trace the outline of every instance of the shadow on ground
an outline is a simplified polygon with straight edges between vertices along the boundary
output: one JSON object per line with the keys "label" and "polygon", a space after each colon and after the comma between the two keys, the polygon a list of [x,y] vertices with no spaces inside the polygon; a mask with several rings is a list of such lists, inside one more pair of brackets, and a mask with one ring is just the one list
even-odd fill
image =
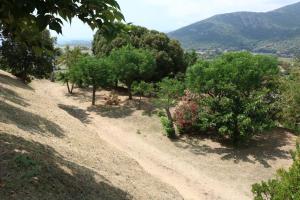
{"label": "shadow on ground", "polygon": [[103,117],[114,118],[124,118],[130,116],[135,110],[135,109],[129,106],[124,105],[118,106],[101,105],[97,105],[95,106],[91,106],[86,109],[90,112],[93,112]]}
{"label": "shadow on ground", "polygon": [[76,118],[82,122],[83,123],[90,123],[90,119],[89,115],[87,111],[83,109],[81,109],[75,106],[66,105],[62,104],[58,104],[58,107],[65,111],[70,115]]}
{"label": "shadow on ground", "polygon": [[4,87],[1,84],[0,86],[0,99],[4,99],[5,101],[9,101],[19,105],[24,106],[24,107],[29,106],[29,102],[28,104],[25,99],[21,97],[14,91]]}
{"label": "shadow on ground", "polygon": [[0,73],[0,83],[16,87],[24,89],[33,91],[34,89],[28,85],[21,82],[20,80],[16,79],[13,78],[7,75]]}
{"label": "shadow on ground", "polygon": [[46,136],[51,136],[62,137],[64,136],[63,131],[61,127],[55,123],[45,118],[33,113],[24,110],[2,101],[0,101],[0,112],[1,110],[0,118],[0,122],[7,124],[12,124],[25,131],[29,132],[33,134],[38,134]]}
{"label": "shadow on ground", "polygon": [[208,139],[203,136],[195,137],[182,137],[174,141],[175,146],[188,150],[193,153],[197,155],[202,155],[209,156],[209,154],[217,154],[221,156],[222,160],[232,160],[237,163],[242,162],[248,162],[254,164],[259,163],[266,168],[270,168],[271,166],[268,162],[272,160],[281,159],[289,159],[291,156],[289,151],[281,148],[288,145],[292,143],[291,134],[284,129],[278,128],[270,132],[263,134],[257,136],[249,142],[246,146],[242,147],[235,147],[228,145],[221,145],[221,147],[212,147],[202,141]]}
{"label": "shadow on ground", "polygon": [[8,134],[0,131],[0,200],[16,200],[21,199],[40,200],[44,199],[51,200],[80,200],[84,199],[93,200],[117,200],[121,199],[123,200],[132,199],[131,195],[112,185],[109,181],[99,174],[89,169],[72,162],[66,160],[51,147],[32,141],[28,141],[23,138]]}

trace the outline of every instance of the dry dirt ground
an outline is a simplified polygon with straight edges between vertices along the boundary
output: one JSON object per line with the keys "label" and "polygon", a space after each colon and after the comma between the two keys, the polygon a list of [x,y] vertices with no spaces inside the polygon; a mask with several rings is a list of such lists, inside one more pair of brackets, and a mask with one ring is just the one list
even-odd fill
{"label": "dry dirt ground", "polygon": [[[164,136],[158,117],[151,114],[151,106],[144,102],[141,110],[136,110],[136,102],[127,101],[125,96],[120,95],[122,106],[106,106],[104,98],[109,94],[105,91],[97,93],[97,106],[91,106],[91,99],[90,92],[75,89],[75,93],[71,96],[66,93],[66,87],[58,83],[51,83],[45,80],[34,81],[28,86],[22,85],[12,77],[2,72],[0,76],[0,89],[2,93],[0,101],[0,147],[3,143],[10,148],[14,147],[18,152],[34,150],[21,149],[8,144],[13,140],[19,140],[45,146],[49,149],[57,173],[63,175],[65,181],[71,179],[80,186],[79,193],[76,189],[74,195],[81,195],[82,199],[155,199],[173,199],[216,200],[243,200],[251,199],[251,185],[256,182],[271,178],[280,167],[288,168],[292,162],[289,151],[294,148],[296,137],[285,130],[279,129],[256,138],[246,147],[238,149],[223,145],[207,137],[198,138],[180,138],[172,142]],[[1,174],[1,159],[0,161],[0,178],[5,176],[5,172]],[[0,148],[0,156],[5,155]],[[1,194],[1,179],[0,181],[0,196]],[[16,191],[10,193],[15,195]]]}

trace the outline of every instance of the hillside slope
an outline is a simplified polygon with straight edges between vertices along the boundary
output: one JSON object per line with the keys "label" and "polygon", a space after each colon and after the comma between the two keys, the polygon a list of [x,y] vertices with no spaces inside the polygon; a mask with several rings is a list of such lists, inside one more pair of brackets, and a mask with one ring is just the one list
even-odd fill
{"label": "hillside slope", "polygon": [[218,15],[182,28],[168,34],[172,37],[179,40],[185,48],[194,48],[199,49],[212,48],[235,49],[246,49],[255,51],[268,52],[284,51],[288,53],[293,52],[300,47],[300,2],[272,11],[263,13],[247,12],[240,12]]}
{"label": "hillside slope", "polygon": [[48,95],[47,91],[38,81],[28,86],[24,85],[14,77],[0,70],[0,200],[24,199],[37,200],[80,200],[84,199],[91,200],[95,199],[99,200],[142,199],[182,199],[176,190],[148,174],[140,167],[138,163],[120,151],[101,140],[95,131],[91,131],[86,125],[67,113]]}
{"label": "hillside slope", "polygon": [[142,103],[141,109],[137,109],[138,102],[128,100],[126,93],[118,93],[122,104],[118,106],[111,106],[105,105],[109,91],[98,91],[96,106],[91,106],[91,91],[84,89],[75,88],[73,95],[67,94],[66,86],[46,80],[34,80],[29,86],[25,86],[9,74],[0,71],[0,199],[61,200],[85,199],[90,200],[124,200],[128,199],[151,200],[185,199],[190,200],[252,200],[251,185],[257,182],[271,178],[280,167],[288,168],[292,162],[290,151],[295,148],[296,136],[283,129],[278,129],[256,136],[247,146],[237,149],[229,145],[222,144],[213,138],[202,136],[198,138],[181,137],[176,140],[170,140],[164,136],[162,127],[158,116],[152,114],[153,107],[145,97]]}

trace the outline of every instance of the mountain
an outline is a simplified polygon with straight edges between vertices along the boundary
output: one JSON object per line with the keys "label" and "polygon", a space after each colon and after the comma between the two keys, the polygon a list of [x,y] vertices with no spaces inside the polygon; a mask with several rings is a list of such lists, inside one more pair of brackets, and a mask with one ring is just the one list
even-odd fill
{"label": "mountain", "polygon": [[192,49],[211,49],[215,48],[228,49],[234,49],[239,50],[243,49],[260,52],[271,53],[285,52],[286,53],[292,53],[299,49],[300,49],[300,2],[287,6],[268,12],[239,12],[217,15],[202,21],[190,25],[169,33],[168,35],[172,38],[179,40],[185,48]]}

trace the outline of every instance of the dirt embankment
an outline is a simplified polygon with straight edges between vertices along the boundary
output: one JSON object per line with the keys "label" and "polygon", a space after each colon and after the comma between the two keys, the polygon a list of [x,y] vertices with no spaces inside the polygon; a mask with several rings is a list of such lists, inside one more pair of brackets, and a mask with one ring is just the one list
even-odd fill
{"label": "dirt embankment", "polygon": [[121,199],[183,199],[175,189],[146,172],[136,161],[101,139],[98,134],[86,125],[70,115],[49,96],[47,85],[53,84],[49,82],[34,82],[27,87],[7,73],[0,71],[0,199],[6,200],[19,199],[81,199],[112,199],[116,200]]}

